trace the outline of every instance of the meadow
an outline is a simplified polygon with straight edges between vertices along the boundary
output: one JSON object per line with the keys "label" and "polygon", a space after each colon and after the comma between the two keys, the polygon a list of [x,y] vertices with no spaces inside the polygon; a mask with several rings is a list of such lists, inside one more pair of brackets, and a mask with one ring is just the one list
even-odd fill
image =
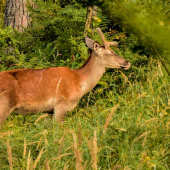
{"label": "meadow", "polygon": [[[78,105],[73,111],[68,113],[63,123],[57,123],[54,118],[46,113],[38,113],[35,115],[24,116],[11,114],[5,122],[0,127],[0,170],[34,170],[115,170],[170,170],[170,164],[170,77],[152,50],[147,47],[154,45],[160,54],[165,57],[163,61],[168,62],[165,59],[169,57],[169,51],[167,50],[169,42],[169,21],[159,20],[162,16],[157,15],[159,28],[165,25],[167,34],[164,35],[163,28],[153,30],[153,26],[152,22],[146,27],[141,23],[146,22],[145,17],[138,19],[146,32],[146,36],[152,35],[149,41],[141,36],[140,32],[135,32],[138,38],[129,32],[126,26],[122,26],[117,23],[102,13],[99,8],[97,17],[93,23],[94,27],[100,27],[108,41],[116,40],[119,44],[119,50],[116,48],[112,49],[131,63],[130,70],[114,69],[107,69],[106,72],[94,89],[87,94],[80,100]],[[3,24],[4,14],[4,8],[0,14],[0,71],[22,68],[34,68],[38,69],[51,67],[66,66],[73,69],[81,66],[89,56],[88,49],[84,41],[84,28],[86,20],[86,9],[74,1],[63,1],[67,4],[65,6],[62,1],[53,2],[39,0],[37,8],[30,11],[32,19],[32,27],[25,30],[21,33],[8,27],[4,28]],[[167,12],[164,17],[168,15],[169,3],[162,7],[157,2],[152,6],[150,2],[137,1],[142,3],[142,7],[147,10],[141,14],[148,16],[147,11],[157,11],[159,5],[161,11]],[[94,40],[102,43],[98,34],[94,32]],[[104,4],[109,7],[110,12],[114,12],[108,2]],[[139,38],[143,38],[148,43],[144,44]],[[141,9],[141,5],[137,5],[137,9]],[[91,32],[88,32],[88,36],[92,37]],[[140,31],[138,28],[130,30]],[[127,15],[123,13],[130,22]],[[116,8],[118,13],[120,8]],[[158,34],[157,30],[163,34]]]}
{"label": "meadow", "polygon": [[[140,69],[141,81],[134,80],[133,82],[130,82],[128,77],[120,70],[115,69],[111,75],[105,75],[104,77],[112,80],[116,77],[115,72],[119,73],[123,77],[126,88],[122,85],[122,91],[120,92],[121,87],[116,91],[115,86],[107,91],[103,88],[97,88],[85,96],[80,102],[78,107],[73,111],[69,113],[63,123],[57,123],[53,118],[49,118],[46,113],[27,116],[11,115],[0,128],[0,161],[1,169],[55,169],[57,170],[62,169],[75,169],[79,170],[84,169],[122,169],[126,170],[135,169],[170,169],[170,120],[169,116],[170,112],[170,97],[169,77],[157,60],[152,59],[147,66],[147,71],[143,68]],[[92,103],[90,104],[87,99]],[[131,69],[133,70],[133,64]]]}

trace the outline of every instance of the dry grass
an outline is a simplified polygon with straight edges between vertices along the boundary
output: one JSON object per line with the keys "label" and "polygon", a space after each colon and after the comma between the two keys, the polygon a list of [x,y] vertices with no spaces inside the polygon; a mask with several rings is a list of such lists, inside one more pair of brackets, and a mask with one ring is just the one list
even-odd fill
{"label": "dry grass", "polygon": [[82,155],[84,153],[79,151],[81,150],[77,148],[77,144],[75,135],[76,134],[72,133],[74,142],[73,146],[76,159],[76,170],[84,170],[86,166],[86,162],[83,166],[83,162]]}
{"label": "dry grass", "polygon": [[63,168],[63,170],[67,170],[68,168],[68,162],[70,161],[67,161]]}
{"label": "dry grass", "polygon": [[81,124],[79,124],[78,137],[79,149],[81,148],[82,142],[81,127]]}
{"label": "dry grass", "polygon": [[145,136],[144,140],[143,141],[143,147],[146,141],[146,139],[149,133],[150,135],[151,131],[147,131],[149,132],[145,132],[141,135],[135,139],[133,143],[134,143],[140,139],[141,138]]}
{"label": "dry grass", "polygon": [[146,140],[148,135],[150,132],[146,134],[143,141],[142,145],[144,148]]}
{"label": "dry grass", "polygon": [[35,142],[31,142],[26,145],[33,145],[37,143],[39,143],[39,141],[33,141]]}
{"label": "dry grass", "polygon": [[116,170],[123,167],[121,165],[117,165],[115,166],[114,166],[113,170]]}
{"label": "dry grass", "polygon": [[26,153],[26,140],[24,138],[24,148],[23,155],[23,159],[25,159]]}
{"label": "dry grass", "polygon": [[120,131],[125,131],[123,132],[127,131],[127,129],[121,128],[115,128]]}
{"label": "dry grass", "polygon": [[38,143],[36,150],[38,150],[39,149],[42,138],[43,137],[41,137]]}
{"label": "dry grass", "polygon": [[42,115],[38,118],[36,119],[35,124],[37,123],[42,119],[46,118],[46,117],[50,115],[46,114],[43,114],[45,115]]}
{"label": "dry grass", "polygon": [[[98,151],[97,142],[97,138],[96,131],[94,131],[94,136],[93,141],[89,141],[88,139],[88,146],[90,150],[90,153],[92,157],[92,168],[95,170],[97,170],[97,155]],[[93,142],[93,147],[92,145]]]}
{"label": "dry grass", "polygon": [[137,170],[140,170],[142,165],[144,162],[145,158],[147,155],[147,153],[145,151],[141,156],[140,162],[137,168]]}
{"label": "dry grass", "polygon": [[60,145],[58,153],[58,157],[60,157],[63,145],[64,140],[64,136],[66,135],[63,135],[60,141]]}
{"label": "dry grass", "polygon": [[107,119],[105,125],[104,123],[104,128],[103,133],[104,135],[106,131],[108,126],[112,119],[113,114],[114,116],[114,111],[116,110],[119,105],[118,103],[112,110]]}
{"label": "dry grass", "polygon": [[8,138],[7,140],[7,147],[8,159],[10,166],[10,170],[13,170],[12,159],[12,154],[10,144]]}
{"label": "dry grass", "polygon": [[49,163],[49,162],[46,158],[45,163],[46,170],[50,170]]}
{"label": "dry grass", "polygon": [[92,168],[96,170],[97,170],[97,155],[98,151],[97,142],[97,138],[96,131],[94,131],[93,145],[93,153],[94,153],[93,157],[93,161]]}
{"label": "dry grass", "polygon": [[65,156],[71,155],[73,153],[67,153],[59,155],[57,158],[52,158],[52,160],[58,160]]}
{"label": "dry grass", "polygon": [[59,150],[58,153],[58,157],[60,157],[63,145],[63,143],[65,139],[64,138],[67,133],[73,133],[75,131],[73,130],[69,130],[71,131],[66,131],[61,138],[59,142],[60,144]]}
{"label": "dry grass", "polygon": [[39,133],[33,136],[32,139],[39,136],[40,135],[45,135],[47,131],[45,129],[44,132]]}
{"label": "dry grass", "polygon": [[4,138],[2,137],[13,135],[13,131],[9,132],[5,132],[5,133],[0,132],[0,136],[1,134],[0,138]]}
{"label": "dry grass", "polygon": [[30,157],[31,151],[29,150],[27,161],[27,170],[31,169],[30,168],[31,158]]}
{"label": "dry grass", "polygon": [[161,119],[157,118],[154,118],[150,119],[144,122],[141,126],[143,126],[147,123],[155,120],[159,121]]}
{"label": "dry grass", "polygon": [[36,168],[37,164],[41,157],[43,153],[44,147],[43,147],[38,156],[34,163],[33,168]]}
{"label": "dry grass", "polygon": [[8,91],[3,91],[5,92],[0,93],[0,97],[1,96]]}

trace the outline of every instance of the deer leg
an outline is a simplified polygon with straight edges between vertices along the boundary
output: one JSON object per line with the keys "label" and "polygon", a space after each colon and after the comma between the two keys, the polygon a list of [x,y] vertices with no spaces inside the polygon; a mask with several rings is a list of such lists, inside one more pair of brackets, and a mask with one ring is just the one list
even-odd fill
{"label": "deer leg", "polygon": [[9,106],[9,104],[5,102],[0,100],[0,125],[2,125],[2,124],[7,118],[14,109],[14,108]]}
{"label": "deer leg", "polygon": [[76,107],[77,103],[78,102],[66,103],[65,102],[61,104],[57,104],[56,108],[55,106],[54,108],[54,112],[55,118],[57,122],[63,122],[66,115],[67,111],[71,111],[72,110]]}
{"label": "deer leg", "polygon": [[54,111],[55,118],[57,122],[63,122],[67,112],[68,111],[63,108],[55,108]]}

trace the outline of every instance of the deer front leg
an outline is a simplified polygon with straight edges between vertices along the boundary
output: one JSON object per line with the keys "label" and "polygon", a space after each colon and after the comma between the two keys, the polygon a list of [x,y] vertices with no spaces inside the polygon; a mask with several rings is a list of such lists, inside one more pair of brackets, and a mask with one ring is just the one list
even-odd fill
{"label": "deer front leg", "polygon": [[2,124],[7,118],[9,116],[13,109],[2,107],[0,107],[0,127]]}
{"label": "deer front leg", "polygon": [[9,101],[1,98],[0,101],[0,127],[2,124],[7,118],[14,109],[14,107],[10,106],[9,102],[7,102]]}
{"label": "deer front leg", "polygon": [[54,112],[55,118],[57,122],[63,122],[65,118],[67,112],[72,110],[76,107],[77,103],[78,102],[74,103],[76,102],[66,103],[65,102],[63,103],[57,104],[54,108]]}
{"label": "deer front leg", "polygon": [[57,122],[63,122],[65,118],[67,112],[68,111],[62,108],[55,108],[54,111],[55,118]]}

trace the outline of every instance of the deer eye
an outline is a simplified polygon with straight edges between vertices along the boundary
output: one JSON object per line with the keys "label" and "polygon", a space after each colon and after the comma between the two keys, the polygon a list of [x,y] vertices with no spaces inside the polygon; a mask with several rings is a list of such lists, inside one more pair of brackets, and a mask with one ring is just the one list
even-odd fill
{"label": "deer eye", "polygon": [[110,52],[109,56],[114,56],[114,52],[112,50],[111,53]]}
{"label": "deer eye", "polygon": [[109,54],[109,56],[114,56],[114,54]]}

